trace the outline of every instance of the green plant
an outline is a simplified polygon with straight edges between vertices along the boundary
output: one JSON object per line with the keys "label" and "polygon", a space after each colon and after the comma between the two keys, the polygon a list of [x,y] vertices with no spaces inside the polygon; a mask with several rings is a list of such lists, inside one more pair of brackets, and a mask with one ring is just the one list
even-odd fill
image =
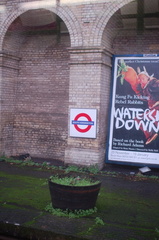
{"label": "green plant", "polygon": [[53,182],[58,184],[70,186],[70,185],[75,186],[88,186],[96,184],[100,183],[98,182],[100,181],[95,181],[90,178],[80,178],[79,176],[75,177],[71,176],[60,177],[57,175],[54,176],[52,176],[51,175],[50,180]]}
{"label": "green plant", "polygon": [[95,219],[95,223],[98,225],[105,225],[104,221],[99,217],[96,217]]}
{"label": "green plant", "polygon": [[90,226],[86,232],[86,234],[88,234],[95,229],[96,229],[97,225],[101,225],[104,226],[105,224],[103,220],[99,217],[96,217],[95,219],[95,223],[91,226]]}
{"label": "green plant", "polygon": [[53,208],[51,203],[49,204],[45,207],[45,211],[46,211],[54,215],[61,217],[76,218],[78,218],[88,216],[93,214],[97,212],[97,208],[96,207],[92,209],[84,210],[77,210],[73,211],[69,210],[68,209],[64,210],[57,208]]}
{"label": "green plant", "polygon": [[156,227],[155,231],[158,235],[159,233],[159,229],[157,228]]}
{"label": "green plant", "polygon": [[89,172],[95,174],[97,174],[99,171],[98,165],[91,165],[88,167],[81,167],[74,165],[69,165],[65,170],[66,173],[73,172]]}
{"label": "green plant", "polygon": [[154,175],[150,176],[149,177],[149,178],[155,180],[159,179],[159,177]]}
{"label": "green plant", "polygon": [[22,162],[22,160],[17,160],[12,158],[8,158],[4,156],[2,156],[0,157],[1,161],[3,161],[14,164],[21,164]]}
{"label": "green plant", "polygon": [[50,166],[50,163],[49,163],[45,161],[40,165],[45,168],[46,167]]}
{"label": "green plant", "polygon": [[35,164],[35,162],[31,160],[24,160],[26,161],[22,161],[21,165],[24,166],[34,166]]}
{"label": "green plant", "polygon": [[92,165],[88,167],[88,171],[91,173],[96,174],[99,172],[99,168],[98,165]]}
{"label": "green plant", "polygon": [[83,172],[83,169],[77,166],[73,165],[69,165],[65,170],[66,173],[73,172]]}

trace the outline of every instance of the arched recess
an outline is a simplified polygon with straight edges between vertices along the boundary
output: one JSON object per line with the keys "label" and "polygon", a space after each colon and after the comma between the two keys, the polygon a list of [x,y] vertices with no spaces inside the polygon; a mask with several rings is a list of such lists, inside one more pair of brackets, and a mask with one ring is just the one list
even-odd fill
{"label": "arched recess", "polygon": [[[118,25],[116,24],[114,25],[115,33],[111,40],[111,46],[113,54],[155,54],[159,52],[159,41],[158,43],[159,35],[159,0],[137,0],[123,6],[119,11],[114,14],[114,16],[118,16]],[[111,24],[112,19],[110,19],[107,26]]]}
{"label": "arched recess", "polygon": [[96,21],[96,22],[92,28],[91,32],[90,41],[90,45],[95,46],[101,46],[102,44],[103,33],[106,27],[109,20],[114,14],[117,11],[122,7],[127,4],[134,1],[135,0],[121,0],[121,2],[120,3],[116,3],[114,0],[112,3],[106,4],[106,6],[98,17]]}
{"label": "arched recess", "polygon": [[[73,20],[67,27],[62,25],[64,23],[60,17],[60,10],[54,9],[54,12],[46,9],[40,9],[28,10],[26,11],[22,10],[13,14],[7,21],[9,22],[4,26],[7,30],[3,40],[3,62],[1,90],[1,96],[2,100],[1,111],[2,120],[1,124],[2,142],[2,152],[6,155],[16,155],[28,153],[33,157],[47,158],[52,158],[64,161],[64,151],[67,143],[69,84],[69,54],[68,49],[71,45],[69,32],[68,28],[71,30],[72,35],[77,34],[76,27],[72,27],[71,24],[74,25]],[[42,26],[37,26],[34,22],[37,16],[44,16],[45,22],[48,16],[57,18],[56,24],[42,22]],[[27,20],[31,15],[34,20],[31,27],[26,24]],[[69,18],[63,10],[62,16],[67,22]],[[73,19],[70,16],[70,21]]]}
{"label": "arched recess", "polygon": [[1,25],[2,26],[3,26],[0,31],[1,35],[0,42],[0,51],[2,51],[4,38],[9,27],[15,19],[27,11],[30,10],[38,9],[43,8],[56,14],[61,18],[66,25],[70,35],[71,42],[71,46],[81,46],[82,44],[82,32],[79,26],[80,26],[77,19],[70,9],[70,8],[66,6],[64,7],[57,6],[57,7],[51,5],[49,6],[45,6],[45,2],[38,7],[38,5],[37,4],[36,8],[31,6],[30,1],[27,5],[26,2],[23,8],[23,5],[19,6],[21,4],[18,4],[16,8],[10,9],[6,15],[5,19],[4,20]]}

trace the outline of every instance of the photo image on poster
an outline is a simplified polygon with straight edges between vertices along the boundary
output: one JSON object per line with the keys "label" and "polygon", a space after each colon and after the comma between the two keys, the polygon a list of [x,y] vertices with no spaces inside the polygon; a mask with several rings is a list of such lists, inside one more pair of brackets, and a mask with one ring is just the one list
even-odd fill
{"label": "photo image on poster", "polygon": [[159,165],[159,56],[143,56],[114,56],[113,83],[112,92],[110,122],[108,152],[108,161],[115,161],[137,163],[152,164]]}

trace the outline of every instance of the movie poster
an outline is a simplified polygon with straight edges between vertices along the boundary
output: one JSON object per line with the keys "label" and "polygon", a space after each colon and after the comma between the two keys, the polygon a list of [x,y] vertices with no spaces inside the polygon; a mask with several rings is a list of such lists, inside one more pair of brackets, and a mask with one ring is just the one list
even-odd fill
{"label": "movie poster", "polygon": [[114,60],[111,104],[109,134],[109,139],[107,147],[107,161],[115,162],[136,164],[153,165],[159,166],[159,55],[122,56],[114,56]]}

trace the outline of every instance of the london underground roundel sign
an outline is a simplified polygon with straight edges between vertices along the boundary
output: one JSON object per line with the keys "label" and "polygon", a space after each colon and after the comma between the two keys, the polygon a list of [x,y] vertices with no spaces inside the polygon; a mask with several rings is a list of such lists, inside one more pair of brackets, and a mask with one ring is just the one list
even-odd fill
{"label": "london underground roundel sign", "polygon": [[[74,124],[75,129],[80,132],[83,133],[88,132],[91,128],[92,125],[94,125],[94,123],[89,115],[85,113],[79,113],[72,122],[72,124]],[[86,121],[81,120],[81,121],[79,120],[81,117],[86,118]],[[83,128],[80,128],[79,124],[80,125],[84,125],[87,127]]]}
{"label": "london underground roundel sign", "polygon": [[96,109],[71,109],[70,114],[70,136],[75,137],[93,138],[96,138]]}

